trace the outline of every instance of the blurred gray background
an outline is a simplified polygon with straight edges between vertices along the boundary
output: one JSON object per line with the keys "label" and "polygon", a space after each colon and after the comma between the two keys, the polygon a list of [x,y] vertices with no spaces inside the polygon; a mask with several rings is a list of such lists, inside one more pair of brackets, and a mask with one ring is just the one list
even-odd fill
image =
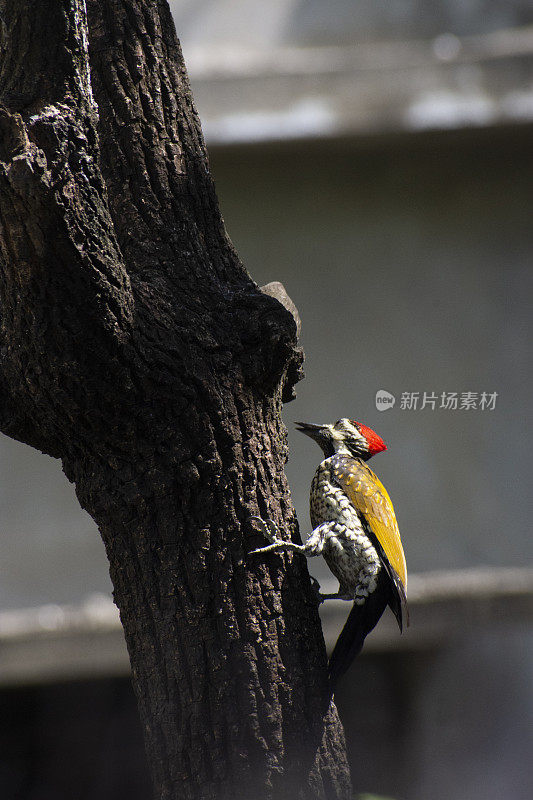
{"label": "blurred gray background", "polygon": [[[301,314],[306,379],[296,387],[299,398],[284,409],[292,450],[287,470],[303,534],[309,530],[308,487],[321,454],[313,442],[295,432],[292,421],[329,422],[348,415],[378,430],[390,448],[371,462],[394,500],[410,573],[477,568],[529,567],[533,562],[533,540],[530,533],[532,468],[527,435],[531,420],[533,96],[533,3],[478,0],[397,3],[304,0],[184,2],[171,2],[206,137],[226,227],[249,272],[258,284],[281,280]],[[467,604],[452,607],[429,648],[416,645],[416,605],[410,631],[399,641],[394,629],[381,650],[376,644],[355,666],[339,702],[350,740],[357,788],[411,800],[531,798],[533,771],[529,754],[533,745],[533,635],[531,601],[504,616],[489,587],[485,604],[473,617]],[[57,606],[78,606],[111,592],[104,550],[94,523],[80,508],[58,462],[4,437],[0,438],[0,611]],[[497,393],[495,409],[440,410],[441,392]],[[404,392],[436,393],[436,408],[401,409]],[[38,666],[29,678],[3,677],[7,692],[24,681],[35,692],[54,672],[41,679]],[[377,411],[374,394],[383,388],[397,397],[394,409]],[[93,668],[103,680],[126,670],[97,666]],[[341,626],[347,607],[337,603],[333,625]],[[118,777],[102,797],[122,796]],[[318,561],[309,565],[321,579],[328,575]]]}

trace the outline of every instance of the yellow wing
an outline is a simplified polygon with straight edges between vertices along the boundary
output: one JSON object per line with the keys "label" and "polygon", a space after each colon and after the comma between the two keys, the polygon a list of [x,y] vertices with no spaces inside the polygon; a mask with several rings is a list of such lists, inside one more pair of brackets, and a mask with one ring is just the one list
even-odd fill
{"label": "yellow wing", "polygon": [[343,490],[360,515],[363,515],[371,531],[377,539],[387,559],[401,581],[405,593],[407,582],[406,562],[393,506],[385,487],[373,472],[364,462],[345,456],[338,456],[334,463],[333,474],[335,480]]}

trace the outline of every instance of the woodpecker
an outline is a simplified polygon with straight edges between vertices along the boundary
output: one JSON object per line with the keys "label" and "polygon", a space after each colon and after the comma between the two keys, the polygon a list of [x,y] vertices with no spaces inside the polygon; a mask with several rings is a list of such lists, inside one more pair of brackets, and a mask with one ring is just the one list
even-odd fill
{"label": "woodpecker", "polygon": [[343,418],[332,424],[296,423],[298,430],[314,439],[322,449],[325,457],[316,470],[310,490],[310,514],[313,530],[303,546],[280,539],[277,527],[273,522],[254,517],[271,544],[251,552],[264,553],[284,549],[298,552],[308,557],[322,555],[340,584],[336,594],[318,594],[319,601],[336,598],[353,601],[353,606],[330,658],[328,669],[331,692],[362,648],[366,636],[374,628],[388,604],[396,618],[401,632],[408,619],[406,595],[407,579],[406,564],[393,506],[385,488],[365,462],[376,454],[387,449],[381,437],[370,428],[356,421]]}

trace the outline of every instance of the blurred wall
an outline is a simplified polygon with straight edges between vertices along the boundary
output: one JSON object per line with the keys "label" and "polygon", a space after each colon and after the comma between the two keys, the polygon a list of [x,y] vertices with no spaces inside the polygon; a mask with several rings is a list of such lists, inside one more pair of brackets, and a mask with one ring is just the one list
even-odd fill
{"label": "blurred wall", "polygon": [[475,35],[530,24],[533,19],[533,9],[527,0],[397,0],[393,3],[382,0],[313,0],[272,0],[268,4],[257,0],[206,0],[200,4],[195,0],[169,0],[179,34],[185,47],[204,45],[219,47],[225,45],[258,48],[292,44],[301,46],[316,45],[339,45],[390,39],[400,40],[420,38],[425,39],[450,31],[459,36]]}

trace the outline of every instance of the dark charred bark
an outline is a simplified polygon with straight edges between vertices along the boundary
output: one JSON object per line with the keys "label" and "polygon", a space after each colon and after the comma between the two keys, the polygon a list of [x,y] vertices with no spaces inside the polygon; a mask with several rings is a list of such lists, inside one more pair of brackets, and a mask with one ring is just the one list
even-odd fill
{"label": "dark charred bark", "polygon": [[298,556],[247,557],[248,551],[265,543],[248,522],[252,513],[275,519],[287,536],[299,537],[283,469],[287,454],[286,434],[279,418],[282,401],[290,398],[301,367],[294,319],[274,297],[260,291],[243,268],[225,232],[178,42],[166,1],[87,0],[88,26],[83,0],[0,0],[3,54],[0,75],[0,201],[1,227],[0,430],[60,459],[82,505],[97,522],[107,549],[116,602],[121,612],[157,798],[347,798],[350,792],[342,730],[334,706],[326,707],[326,654],[305,564]]}

